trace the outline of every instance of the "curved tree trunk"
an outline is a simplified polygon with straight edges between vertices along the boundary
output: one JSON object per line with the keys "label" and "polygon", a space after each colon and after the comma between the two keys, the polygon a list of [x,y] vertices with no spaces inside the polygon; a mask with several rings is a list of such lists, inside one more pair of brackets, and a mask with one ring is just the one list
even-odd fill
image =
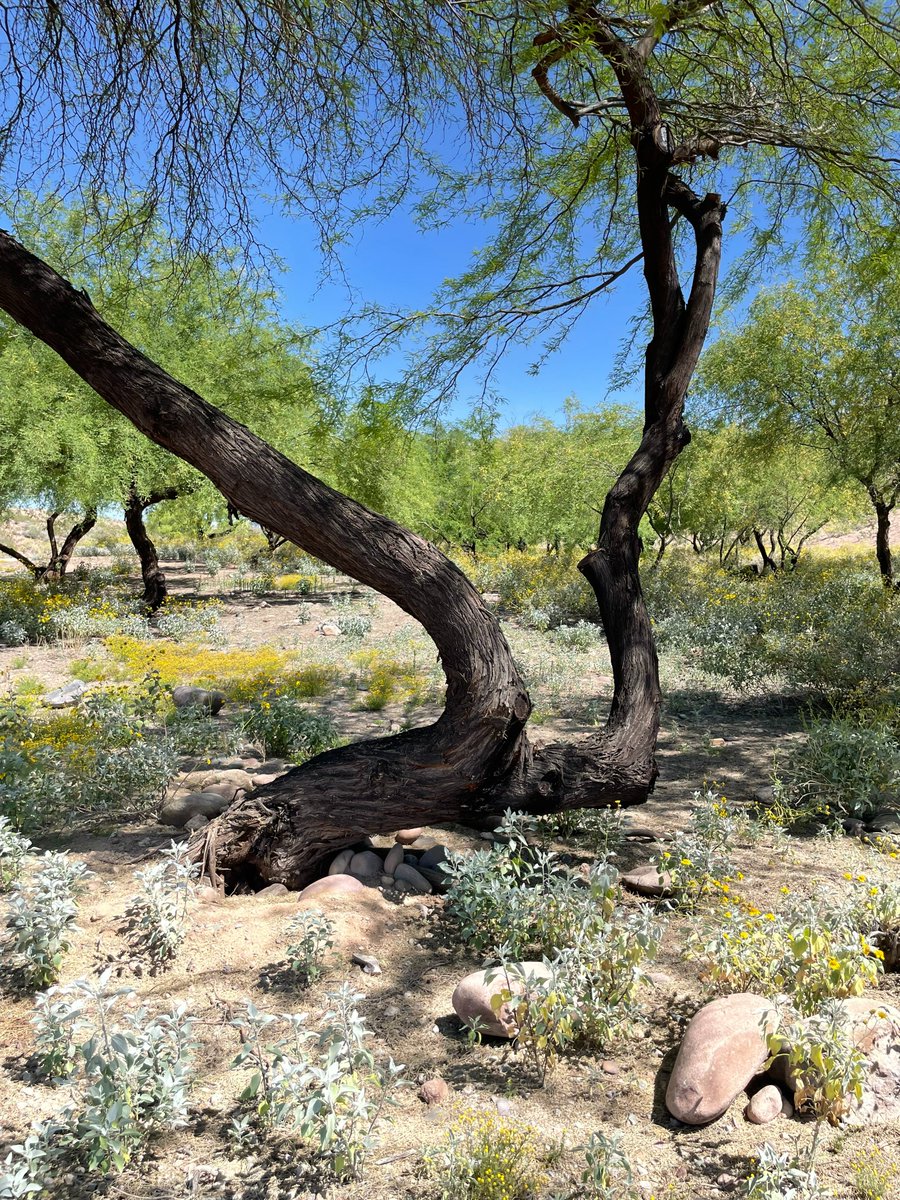
{"label": "curved tree trunk", "polygon": [[[689,438],[682,416],[685,394],[707,332],[719,264],[724,207],[718,195],[699,197],[671,172],[675,158],[641,56],[598,21],[594,39],[616,72],[631,121],[638,168],[638,213],[654,332],[646,355],[645,424],[640,445],[605,500],[596,548],[578,565],[595,592],[609,646],[616,687],[607,728],[577,744],[533,749],[524,731],[531,703],[499,624],[465,576],[435,546],[323,484],[164,372],[107,325],[85,297],[6,234],[0,234],[0,307],[58,352],[79,375],[146,435],[202,471],[241,513],[386,595],[423,625],[437,645],[447,682],[445,710],[435,724],[391,738],[365,741],[320,755],[227,810],[205,833],[204,848],[234,881],[280,881],[296,887],[312,879],[332,853],[361,836],[416,823],[474,820],[507,807],[547,813],[565,808],[643,802],[654,784],[660,697],[657,656],[639,579],[639,522],[667,470]],[[688,300],[681,291],[672,236],[671,210],[691,225],[695,243],[694,273]]]}
{"label": "curved tree trunk", "polygon": [[168,594],[167,582],[159,561],[155,545],[149,535],[144,522],[144,512],[151,506],[164,500],[177,499],[178,493],[174,488],[161,490],[144,497],[139,495],[133,483],[124,508],[124,519],[127,532],[140,561],[144,590],[142,599],[150,612],[156,612],[164,603]]}

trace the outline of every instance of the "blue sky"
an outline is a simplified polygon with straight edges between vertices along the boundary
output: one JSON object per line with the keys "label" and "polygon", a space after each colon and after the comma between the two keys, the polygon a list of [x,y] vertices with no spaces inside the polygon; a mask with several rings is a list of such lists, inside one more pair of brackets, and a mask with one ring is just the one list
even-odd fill
{"label": "blue sky", "polygon": [[[426,235],[417,229],[409,214],[399,211],[384,222],[362,226],[357,239],[343,247],[342,258],[346,281],[321,281],[321,260],[313,233],[298,221],[271,217],[262,222],[261,237],[281,258],[288,269],[279,282],[283,298],[282,313],[287,320],[306,326],[324,326],[344,315],[351,303],[374,302],[395,308],[426,307],[432,294],[446,277],[459,273],[468,263],[470,254],[490,236],[489,227],[462,223]],[[608,379],[631,316],[640,310],[645,295],[639,265],[606,297],[597,298],[575,326],[564,346],[543,364],[537,377],[528,373],[539,346],[513,347],[494,376],[494,385],[504,399],[501,422],[514,423],[536,415],[561,419],[565,398],[575,396],[584,408],[601,408],[608,400]],[[402,356],[395,353],[378,363],[381,377],[389,380],[401,372]],[[639,384],[610,398],[614,403],[641,405]],[[451,415],[464,416],[472,399],[463,395]],[[473,376],[469,392],[474,394],[478,386]]]}

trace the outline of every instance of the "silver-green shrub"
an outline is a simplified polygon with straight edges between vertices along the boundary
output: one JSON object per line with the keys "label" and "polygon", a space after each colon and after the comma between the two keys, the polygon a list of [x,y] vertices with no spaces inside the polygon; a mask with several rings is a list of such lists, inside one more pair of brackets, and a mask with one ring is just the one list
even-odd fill
{"label": "silver-green shrub", "polygon": [[135,872],[135,877],[142,889],[129,899],[126,911],[126,928],[130,943],[135,952],[149,959],[156,969],[171,962],[186,937],[188,912],[194,896],[194,883],[199,874],[199,865],[190,858],[187,844],[174,842],[162,850],[163,860],[144,870]]}
{"label": "silver-green shrub", "polygon": [[13,883],[20,877],[24,858],[31,848],[32,844],[29,839],[17,832],[8,818],[0,814],[0,892],[6,892]]}
{"label": "silver-green shrub", "polygon": [[19,968],[25,984],[34,988],[42,988],[57,981],[63,957],[70,947],[72,933],[76,931],[77,898],[83,892],[89,872],[84,863],[69,859],[67,852],[46,852],[40,861],[40,867],[29,879],[17,881],[10,896],[7,926],[11,934],[8,943],[15,966]]}
{"label": "silver-green shrub", "polygon": [[288,958],[291,969],[305,985],[311,984],[321,977],[326,953],[333,945],[334,925],[319,909],[300,911],[288,925],[287,934],[291,940],[287,949]]}
{"label": "silver-green shrub", "polygon": [[404,1070],[391,1059],[385,1067],[378,1066],[366,1043],[371,1036],[356,1007],[363,996],[346,984],[328,995],[330,1006],[318,1031],[306,1027],[306,1014],[267,1015],[248,1002],[245,1012],[231,1022],[240,1030],[242,1046],[232,1065],[250,1070],[252,1078],[242,1094],[242,1101],[253,1105],[260,1121],[268,1127],[293,1128],[316,1146],[338,1178],[360,1176],[364,1161],[376,1143],[376,1128]]}

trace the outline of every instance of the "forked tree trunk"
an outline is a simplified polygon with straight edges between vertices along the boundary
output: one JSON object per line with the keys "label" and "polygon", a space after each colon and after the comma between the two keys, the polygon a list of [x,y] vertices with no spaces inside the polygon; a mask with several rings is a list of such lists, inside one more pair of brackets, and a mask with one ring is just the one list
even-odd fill
{"label": "forked tree trunk", "polygon": [[[508,806],[546,813],[574,807],[641,803],[654,785],[660,697],[656,651],[638,574],[638,523],[667,470],[689,438],[682,417],[685,394],[707,331],[719,263],[724,208],[718,196],[698,197],[670,172],[672,157],[652,100],[641,90],[629,103],[638,161],[638,208],[654,331],[646,358],[645,425],[640,445],[605,500],[597,545],[578,565],[596,593],[610,652],[615,689],[607,728],[577,744],[533,748],[524,732],[531,703],[499,624],[462,572],[436,547],[317,480],[152,363],[105,323],[85,297],[6,234],[0,234],[0,307],[54,349],[99,394],[153,440],[204,472],[240,512],[392,599],[425,627],[437,645],[447,682],[445,710],[435,724],[386,739],[359,742],[319,756],[238,803],[205,831],[204,846],[231,881],[307,883],[335,851],[361,836],[412,824],[477,821]],[[679,285],[670,221],[671,207],[691,224],[696,246],[693,281],[687,302]]]}
{"label": "forked tree trunk", "polygon": [[95,526],[97,517],[96,508],[89,507],[82,518],[75,522],[64,539],[60,548],[56,534],[56,523],[60,515],[59,511],[49,514],[46,524],[51,556],[46,564],[37,564],[15,548],[0,543],[0,552],[8,555],[18,561],[30,571],[36,582],[61,581],[65,576],[72,556],[78,544]]}
{"label": "forked tree trunk", "polygon": [[178,498],[178,491],[173,488],[159,490],[142,497],[132,483],[124,509],[124,519],[127,532],[139,559],[144,589],[142,600],[150,612],[156,612],[164,603],[168,594],[167,582],[159,561],[157,550],[147,531],[144,519],[146,509],[165,500],[172,500]]}

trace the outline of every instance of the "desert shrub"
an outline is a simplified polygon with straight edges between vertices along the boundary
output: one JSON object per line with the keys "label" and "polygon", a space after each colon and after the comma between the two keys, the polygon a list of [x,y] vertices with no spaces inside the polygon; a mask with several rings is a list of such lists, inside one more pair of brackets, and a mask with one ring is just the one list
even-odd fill
{"label": "desert shrub", "polygon": [[858,995],[877,982],[885,955],[859,928],[866,920],[853,897],[838,901],[826,895],[814,900],[789,900],[783,909],[762,911],[754,905],[726,898],[721,920],[708,919],[691,932],[686,953],[701,963],[704,976],[728,992],[749,990],[771,997],[788,994],[798,1012],[808,1014],[829,998]]}
{"label": "desert shrub", "polygon": [[852,1161],[854,1190],[857,1200],[888,1200],[893,1194],[893,1185],[900,1171],[896,1161],[890,1163],[878,1145],[873,1145],[867,1149],[865,1153],[861,1153]]}
{"label": "desert shrub", "polygon": [[661,879],[667,874],[675,905],[691,909],[704,897],[721,893],[736,873],[730,850],[741,835],[751,835],[751,823],[745,818],[736,816],[729,811],[726,798],[709,789],[692,794],[695,803],[687,829],[678,831],[667,845],[655,852],[654,859]]}
{"label": "desert shrub", "polygon": [[0,1177],[0,1197],[39,1194],[74,1162],[101,1174],[123,1170],[157,1131],[185,1125],[192,1075],[193,1021],[183,1004],[159,1014],[142,1007],[128,1012],[117,1022],[113,1010],[132,994],[128,988],[109,990],[110,974],[108,970],[97,981],[79,980],[58,990],[36,1010],[39,1054],[45,1064],[63,1065],[77,1084],[76,1100],[50,1120],[32,1129],[31,1135],[6,1158],[6,1174]]}
{"label": "desert shrub", "polygon": [[178,770],[174,746],[168,738],[149,735],[149,721],[141,702],[125,696],[95,694],[81,707],[45,716],[21,702],[0,707],[0,776],[3,782],[2,811],[20,829],[49,828],[75,815],[113,811],[150,812]]}
{"label": "desert shrub", "polygon": [[539,1153],[535,1131],[529,1126],[517,1125],[491,1113],[465,1112],[454,1122],[441,1145],[426,1151],[424,1158],[426,1175],[438,1189],[441,1200],[529,1200],[540,1195],[546,1180],[540,1168]]}
{"label": "desert shrub", "polygon": [[415,659],[399,658],[381,649],[359,650],[349,658],[354,669],[354,677],[361,694],[361,703],[364,708],[373,711],[379,711],[389,703],[404,702],[409,706],[421,702],[430,694],[431,682]]}
{"label": "desert shrub", "polygon": [[821,1185],[808,1156],[802,1156],[797,1152],[779,1152],[766,1141],[757,1153],[756,1160],[745,1182],[743,1194],[747,1200],[823,1200],[830,1194]]}
{"label": "desert shrub", "polygon": [[556,554],[527,551],[507,551],[495,555],[485,554],[475,563],[467,559],[458,559],[459,564],[471,577],[480,591],[498,593],[505,608],[521,617],[535,628],[545,630],[567,622],[597,620],[596,601],[590,587],[577,570],[577,563],[582,555],[575,551],[562,551]]}
{"label": "desert shrub", "polygon": [[0,815],[0,893],[5,892],[20,878],[24,859],[32,847],[30,840],[18,833],[7,817]]}
{"label": "desert shrub", "polygon": [[291,696],[274,693],[264,694],[260,699],[248,706],[242,722],[242,734],[244,738],[260,746],[266,755],[286,758],[295,763],[301,763],[314,756],[337,745],[338,738],[334,725],[328,717],[311,711]]}
{"label": "desert shrub", "polygon": [[573,839],[583,843],[596,858],[613,858],[624,840],[624,813],[619,804],[603,808],[571,809],[537,818],[536,823],[538,828],[550,837]]}
{"label": "desert shrub", "polygon": [[0,578],[0,645],[16,646],[39,641],[45,635],[42,619],[47,592],[34,583],[29,576],[17,575],[10,578]]}
{"label": "desert shrub", "polygon": [[853,876],[849,873],[844,876],[852,881],[854,897],[851,901],[850,918],[875,956],[882,956],[886,969],[900,969],[900,882],[877,882],[862,874]]}
{"label": "desert shrub", "polygon": [[[490,850],[450,856],[444,867],[450,878],[446,910],[462,941],[471,948],[499,959],[498,973],[506,972],[508,986],[500,991],[517,1015],[520,1044],[529,1054],[541,1080],[558,1053],[572,1042],[600,1047],[633,1018],[636,992],[643,975],[642,964],[657,954],[662,925],[649,908],[617,913],[616,871],[606,862],[595,862],[587,876],[566,872],[555,854],[528,844],[522,815],[507,813],[499,832],[504,840]],[[518,970],[514,963],[537,953],[543,956],[549,978],[517,981],[522,990],[512,987],[509,973]]]}
{"label": "desert shrub", "polygon": [[586,1165],[581,1177],[581,1187],[578,1192],[579,1200],[631,1200],[638,1194],[633,1188],[633,1170],[629,1159],[621,1144],[622,1135],[615,1133],[609,1136],[594,1131],[583,1149]]}
{"label": "desert shrub", "polygon": [[829,999],[813,1012],[805,1015],[793,1010],[783,1013],[780,1027],[767,1038],[772,1060],[781,1060],[794,1089],[794,1101],[798,1110],[810,1110],[819,1121],[824,1120],[835,1126],[850,1112],[853,1101],[861,1102],[865,1057],[855,1042],[851,1021],[840,1002]]}
{"label": "desert shrub", "polygon": [[199,865],[190,859],[187,844],[174,842],[162,850],[163,860],[144,870],[135,872],[135,878],[142,889],[130,898],[126,911],[126,931],[132,948],[139,954],[148,958],[154,968],[164,966],[174,958],[187,933],[187,915],[194,896],[194,883],[199,873]]}
{"label": "desert shrub", "polygon": [[114,635],[145,638],[149,633],[149,622],[139,611],[139,602],[123,598],[110,589],[104,589],[97,595],[91,594],[91,585],[87,584],[79,593],[59,592],[49,596],[41,618],[47,635],[69,644],[78,644],[91,639],[103,639]]}
{"label": "desert shrub", "polygon": [[801,816],[825,818],[834,821],[846,817],[866,819],[878,808],[880,793],[892,793],[900,790],[900,742],[894,729],[884,722],[872,723],[856,715],[814,721],[809,725],[806,740],[780,759],[777,765],[777,789],[781,798]]}
{"label": "desert shrub", "polygon": [[699,559],[673,554],[654,571],[644,572],[644,587],[659,644],[680,653],[688,663],[739,688],[757,687],[772,676],[837,708],[879,710],[895,709],[900,693],[900,604],[880,582],[877,573],[852,560],[817,559],[810,556],[794,571],[751,579],[729,573]]}
{"label": "desert shrub", "polygon": [[603,634],[602,627],[596,623],[581,620],[574,624],[558,625],[550,631],[550,638],[553,643],[565,649],[571,649],[586,652],[603,640]]}
{"label": "desert shrub", "polygon": [[[240,1099],[253,1108],[259,1121],[268,1128],[293,1128],[312,1143],[339,1178],[360,1176],[365,1160],[377,1142],[377,1126],[393,1096],[404,1068],[390,1060],[385,1067],[378,1066],[366,1043],[371,1036],[358,1011],[358,1003],[364,997],[345,984],[337,991],[328,993],[329,1007],[318,1030],[306,1028],[306,1014],[267,1015],[248,1003],[246,1011],[231,1022],[241,1033],[242,1046],[232,1065],[251,1071],[251,1078]],[[281,1037],[273,1036],[276,1028],[284,1031]]]}
{"label": "desert shrub", "polygon": [[215,601],[189,602],[169,598],[154,620],[159,633],[178,642],[217,641],[221,639],[219,624],[221,613],[221,604]]}
{"label": "desert shrub", "polygon": [[329,618],[340,630],[344,636],[354,640],[361,640],[371,632],[372,624],[371,616],[355,607],[350,599],[333,600]]}
{"label": "desert shrub", "polygon": [[11,934],[6,945],[25,984],[34,988],[42,988],[56,981],[64,956],[70,947],[72,933],[76,931],[77,898],[84,891],[86,879],[91,874],[83,863],[69,859],[66,852],[45,852],[36,871],[28,880],[17,880],[10,895],[6,925]]}
{"label": "desert shrub", "polygon": [[0,647],[19,647],[28,643],[29,639],[28,632],[25,626],[13,620],[0,621]]}
{"label": "desert shrub", "polygon": [[282,693],[300,695],[319,695],[337,676],[335,668],[319,664],[301,665],[296,654],[266,646],[249,649],[215,649],[191,643],[183,644],[163,640],[149,641],[115,635],[105,642],[109,656],[108,675],[137,682],[153,673],[166,688],[182,683],[221,690],[233,702],[254,701],[277,686]]}
{"label": "desert shrub", "polygon": [[287,934],[290,939],[287,952],[290,969],[306,987],[321,978],[326,953],[333,945],[334,927],[323,912],[314,909],[302,911],[293,918],[287,928]]}

